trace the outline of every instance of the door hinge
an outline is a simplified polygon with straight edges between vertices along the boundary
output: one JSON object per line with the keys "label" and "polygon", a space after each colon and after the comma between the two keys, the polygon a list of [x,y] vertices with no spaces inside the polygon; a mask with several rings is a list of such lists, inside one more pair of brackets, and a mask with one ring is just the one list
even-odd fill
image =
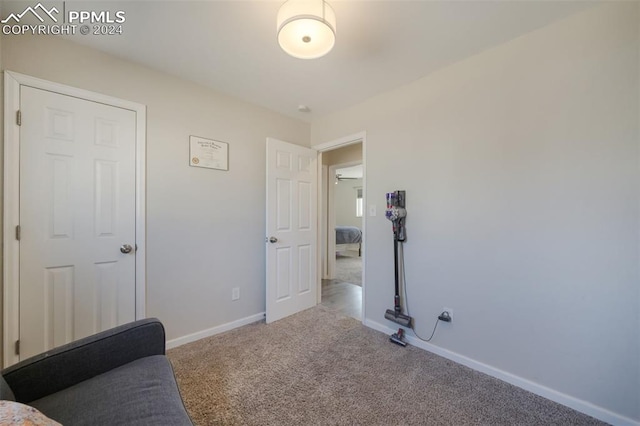
{"label": "door hinge", "polygon": [[19,126],[21,126],[22,120],[22,115],[20,110],[18,110],[16,114],[16,124]]}
{"label": "door hinge", "polygon": [[20,241],[21,237],[21,227],[19,224],[17,227],[16,225],[15,236],[16,240]]}
{"label": "door hinge", "polygon": [[17,340],[15,343],[15,355],[19,355],[20,353],[20,340]]}

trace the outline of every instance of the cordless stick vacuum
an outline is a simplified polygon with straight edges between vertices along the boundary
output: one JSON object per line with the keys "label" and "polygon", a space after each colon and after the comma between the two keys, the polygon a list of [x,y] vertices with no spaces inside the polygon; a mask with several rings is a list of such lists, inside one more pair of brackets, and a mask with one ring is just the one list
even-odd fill
{"label": "cordless stick vacuum", "polygon": [[[385,318],[398,324],[404,327],[411,328],[412,320],[410,316],[403,314],[402,310],[400,294],[399,244],[405,241],[406,237],[404,224],[406,216],[405,201],[405,191],[400,190],[386,194],[387,207],[385,215],[392,223],[393,227],[394,241],[394,258],[395,280],[394,310],[388,309],[385,313]],[[403,342],[404,330],[400,327],[397,333],[391,334],[390,341],[405,347],[407,342]]]}

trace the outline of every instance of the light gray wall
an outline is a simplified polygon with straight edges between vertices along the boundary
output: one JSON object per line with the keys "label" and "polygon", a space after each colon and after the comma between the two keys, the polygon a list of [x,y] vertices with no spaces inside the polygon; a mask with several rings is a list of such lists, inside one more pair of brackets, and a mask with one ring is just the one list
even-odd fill
{"label": "light gray wall", "polygon": [[[4,74],[0,73],[0,94],[0,147],[4,148]],[[0,33],[0,70],[3,70],[2,54],[3,40],[4,36]],[[0,318],[4,319],[3,306],[3,292],[0,290]],[[4,211],[3,206],[4,195],[3,192],[3,186],[0,184],[0,211]],[[0,289],[1,289],[3,270],[3,262],[0,262]],[[0,239],[2,235],[3,223],[3,215],[0,215]],[[3,166],[4,168],[4,162],[0,160],[0,176],[4,176]],[[0,328],[0,344],[1,346],[4,338],[2,325]],[[3,351],[0,349],[0,365],[4,365]],[[0,259],[4,259],[3,248],[3,244],[0,244]],[[2,154],[2,158],[4,158],[4,154]],[[0,323],[4,323],[2,319]]]}
{"label": "light gray wall", "polygon": [[330,184],[334,184],[335,217],[336,221],[336,225],[355,226],[362,229],[362,217],[356,217],[356,187],[362,188],[363,184],[363,179],[356,179],[354,180],[345,180],[341,181],[336,185],[333,180]]}
{"label": "light gray wall", "polygon": [[407,191],[406,271],[409,295],[418,331],[427,336],[443,306],[455,309],[454,323],[439,328],[432,344],[631,419],[640,420],[639,277],[639,64],[638,3],[618,2],[599,6],[452,65],[418,81],[312,123],[312,144],[319,144],[361,131],[367,131],[367,204],[377,204],[378,216],[367,218],[365,319],[387,325],[383,317],[393,293],[393,260],[389,253],[391,233],[383,214],[385,193],[399,188]]}
{"label": "light gray wall", "polygon": [[[147,315],[159,317],[166,325],[169,340],[263,312],[265,308],[265,143],[268,136],[309,146],[309,124],[242,102],[188,82],[55,37],[12,36],[3,38],[2,65],[9,70],[141,103],[147,105]],[[229,172],[223,172],[188,166],[189,134],[229,142]],[[231,303],[231,288],[240,287],[241,300]]]}

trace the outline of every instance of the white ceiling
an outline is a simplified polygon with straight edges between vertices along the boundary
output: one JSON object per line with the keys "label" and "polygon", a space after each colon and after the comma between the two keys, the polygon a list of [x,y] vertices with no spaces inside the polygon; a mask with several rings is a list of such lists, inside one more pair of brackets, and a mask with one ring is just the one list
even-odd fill
{"label": "white ceiling", "polygon": [[[408,83],[450,64],[594,5],[594,2],[550,1],[381,1],[329,0],[337,15],[337,37],[335,49],[324,57],[312,60],[301,60],[290,57],[279,48],[276,39],[276,14],[282,1],[234,1],[100,1],[66,2],[66,10],[122,10],[127,13],[122,36],[71,36],[73,40],[98,49],[187,79],[250,102],[307,121],[360,102],[372,96]],[[25,3],[6,2],[1,16],[14,9],[23,10]],[[296,110],[300,104],[308,105],[312,112],[302,114]]]}

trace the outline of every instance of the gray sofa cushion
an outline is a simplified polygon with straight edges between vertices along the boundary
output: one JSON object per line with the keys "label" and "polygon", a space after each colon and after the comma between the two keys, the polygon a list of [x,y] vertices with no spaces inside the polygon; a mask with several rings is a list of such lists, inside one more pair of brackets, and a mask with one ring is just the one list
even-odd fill
{"label": "gray sofa cushion", "polygon": [[182,402],[175,380],[170,362],[165,356],[158,355],[142,358],[48,396],[29,403],[49,417],[67,426],[82,425],[192,425]]}
{"label": "gray sofa cushion", "polygon": [[11,389],[7,383],[1,375],[0,376],[0,400],[4,400],[15,401],[15,397]]}
{"label": "gray sofa cushion", "polygon": [[145,319],[119,326],[47,351],[11,366],[2,371],[2,375],[11,388],[18,402],[29,404],[33,401],[54,393],[143,357],[165,354],[165,334],[163,325],[156,319]]}

